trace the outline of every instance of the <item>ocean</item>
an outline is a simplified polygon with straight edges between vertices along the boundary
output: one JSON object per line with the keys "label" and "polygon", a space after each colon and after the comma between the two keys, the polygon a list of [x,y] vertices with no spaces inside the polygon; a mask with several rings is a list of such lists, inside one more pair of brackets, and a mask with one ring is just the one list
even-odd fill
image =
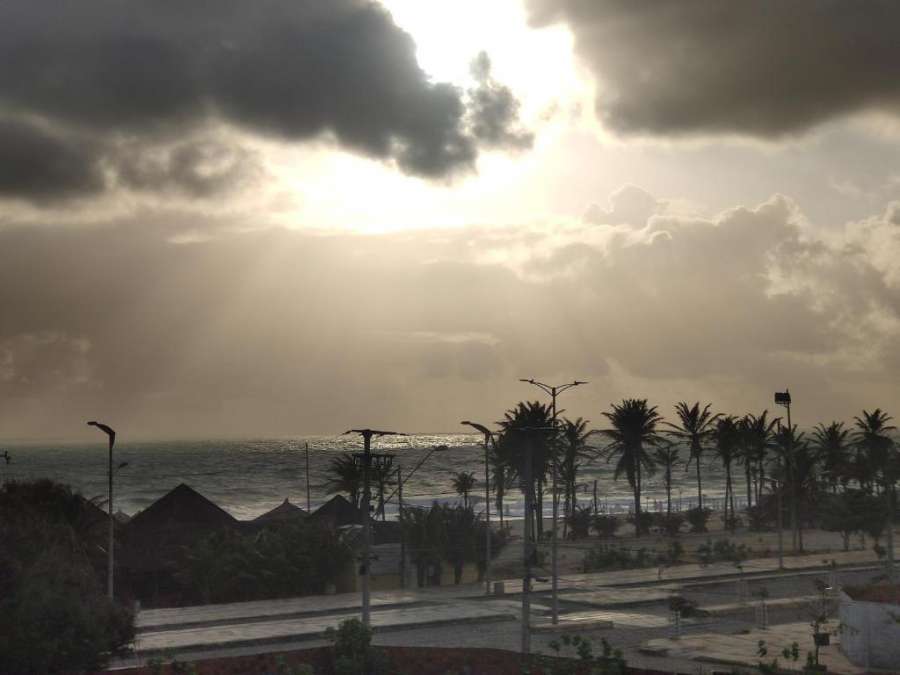
{"label": "ocean", "polygon": [[[122,442],[115,447],[115,464],[128,463],[115,474],[114,507],[132,516],[183,481],[239,519],[251,519],[280,504],[285,498],[305,509],[307,504],[305,447],[309,445],[310,505],[314,509],[332,496],[327,487],[330,460],[345,452],[361,452],[362,444],[359,435],[270,439],[143,442]],[[426,506],[435,500],[452,503],[461,499],[452,489],[451,478],[455,471],[473,471],[479,480],[470,498],[478,512],[483,508],[484,455],[480,435],[458,434],[421,434],[373,439],[372,452],[394,453],[394,466],[403,468],[405,504]],[[0,445],[0,451],[7,450],[12,458],[9,465],[0,460],[0,481],[48,478],[68,484],[85,496],[105,499],[107,490],[107,448],[105,444],[23,443]],[[579,501],[585,505],[593,502],[593,481],[598,480],[598,502],[602,511],[627,512],[632,504],[632,493],[625,478],[613,480],[613,464],[599,459],[582,467],[579,473]],[[704,502],[715,508],[724,495],[724,470],[709,455],[703,470]],[[678,510],[693,507],[697,498],[694,466],[687,473],[683,467],[674,472],[673,501]],[[665,508],[665,489],[661,471],[644,480],[643,493],[647,509]],[[512,519],[522,517],[522,494],[515,488],[507,491],[504,514]],[[407,481],[407,474],[437,445],[447,445],[447,451],[434,452]],[[743,493],[743,475],[735,475],[737,500]],[[386,509],[389,518],[396,515],[396,496]],[[545,515],[551,515],[550,499],[544,499]]]}

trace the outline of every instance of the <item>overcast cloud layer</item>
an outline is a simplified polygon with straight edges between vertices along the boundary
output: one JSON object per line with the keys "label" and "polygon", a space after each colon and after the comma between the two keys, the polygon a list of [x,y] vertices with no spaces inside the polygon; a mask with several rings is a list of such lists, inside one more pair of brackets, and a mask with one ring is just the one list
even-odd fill
{"label": "overcast cloud layer", "polygon": [[609,127],[620,132],[662,134],[701,134],[726,132],[768,137],[801,131],[833,117],[866,110],[877,110],[895,114],[900,110],[900,38],[900,3],[892,0],[756,0],[752,2],[711,0],[527,0],[535,26],[564,20],[575,34],[577,51],[598,78],[599,88],[596,106],[599,117]]}
{"label": "overcast cloud layer", "polygon": [[[900,374],[900,277],[894,262],[900,254],[900,204],[846,227],[827,241],[813,234],[789,198],[777,196],[763,204],[729,210],[710,220],[674,216],[668,204],[632,186],[595,208],[584,222],[550,227],[419,232],[371,237],[346,235],[325,237],[281,230],[220,235],[208,241],[185,245],[168,243],[165,228],[125,226],[89,229],[17,228],[0,232],[0,421],[5,435],[66,435],[98,410],[134,435],[329,433],[354,424],[381,424],[409,430],[447,430],[466,417],[490,418],[531,393],[518,386],[517,377],[591,380],[591,386],[566,402],[570,412],[597,420],[610,401],[623,396],[648,396],[665,411],[678,399],[711,399],[718,410],[741,413],[770,407],[771,391],[789,384],[797,400],[797,421],[804,424],[857,414],[862,406],[900,410],[895,384]],[[180,227],[176,213],[162,220]]]}
{"label": "overcast cloud layer", "polygon": [[[378,4],[364,0],[182,0],[174,3],[151,0],[70,0],[52,3],[12,0],[0,4],[0,157],[7,166],[14,162],[21,170],[0,169],[0,194],[34,200],[94,194],[117,182],[136,190],[177,185],[199,197],[229,186],[246,167],[239,161],[209,183],[199,184],[197,176],[209,174],[208,140],[168,156],[171,146],[222,122],[250,133],[294,142],[331,135],[345,149],[394,163],[402,172],[437,179],[473,169],[480,145],[521,147],[527,138],[505,128],[517,125],[517,104],[510,91],[486,77],[469,95],[452,85],[432,82],[416,63],[414,42]],[[238,161],[244,159],[242,149],[232,149]],[[135,168],[134,161],[156,168]]]}

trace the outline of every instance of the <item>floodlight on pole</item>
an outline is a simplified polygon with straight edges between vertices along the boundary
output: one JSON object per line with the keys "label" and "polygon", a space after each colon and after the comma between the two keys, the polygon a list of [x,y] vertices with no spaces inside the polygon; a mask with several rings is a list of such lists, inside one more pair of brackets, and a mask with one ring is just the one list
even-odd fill
{"label": "floodlight on pole", "polygon": [[786,387],[784,392],[775,392],[774,397],[774,401],[776,405],[780,405],[786,408],[788,433],[786,438],[788,442],[787,453],[788,460],[786,469],[789,474],[790,482],[792,491],[791,508],[792,549],[795,554],[797,553],[799,523],[798,523],[796,486],[793,475],[794,467],[793,445],[794,437],[794,432],[791,420],[791,409],[792,399],[789,391]]}
{"label": "floodlight on pole", "polygon": [[[362,579],[362,606],[361,617],[364,625],[370,626],[370,567],[371,555],[370,518],[369,507],[371,497],[369,479],[369,472],[373,456],[371,452],[371,438],[376,437],[399,435],[406,434],[390,431],[366,429],[350,429],[343,435],[354,434],[359,434],[363,437],[364,445],[364,452],[355,454],[354,459],[361,460],[363,467],[364,484],[363,515],[364,553],[360,568]],[[377,461],[390,467],[390,455],[377,455]]]}
{"label": "floodlight on pole", "polygon": [[491,430],[482,424],[466,420],[463,420],[460,424],[470,426],[484,435],[484,459],[486,532],[485,540],[486,552],[485,583],[485,595],[490,595],[491,575],[491,533],[490,506],[489,460],[489,445],[493,437]]}
{"label": "floodlight on pole", "polygon": [[[551,543],[552,603],[551,620],[553,625],[558,624],[559,607],[558,598],[558,552],[557,531],[558,509],[557,486],[558,467],[555,458],[552,464],[553,480],[552,493],[552,511],[553,509]],[[536,386],[551,396],[553,428],[555,432],[557,424],[557,407],[556,400],[558,395],[567,390],[581,385],[588,384],[588,382],[575,380],[573,382],[560,385],[550,385],[537,381],[533,378],[526,379],[520,378],[521,382]]]}
{"label": "floodlight on pole", "polygon": [[[89,421],[86,425],[95,427],[107,435],[108,441],[108,515],[109,519],[108,530],[108,545],[107,560],[108,564],[107,577],[107,592],[110,599],[114,598],[114,522],[113,499],[113,450],[116,438],[116,432],[108,425],[95,421]],[[121,468],[128,463],[124,463],[118,468]]]}

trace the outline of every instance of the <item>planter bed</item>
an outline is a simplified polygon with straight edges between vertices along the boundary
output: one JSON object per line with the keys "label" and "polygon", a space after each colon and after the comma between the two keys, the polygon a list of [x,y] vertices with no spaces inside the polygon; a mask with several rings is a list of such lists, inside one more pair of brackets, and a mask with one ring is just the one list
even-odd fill
{"label": "planter bed", "polygon": [[[387,656],[390,675],[446,675],[450,673],[466,673],[470,675],[521,675],[521,661],[518,653],[494,649],[485,649],[402,647],[379,647]],[[295,651],[194,661],[197,675],[278,675],[279,662],[294,666],[305,663],[312,666],[316,675],[332,675],[332,650],[329,646]],[[160,671],[148,667],[111,671],[104,671],[104,675],[173,675],[187,671],[182,668],[176,670],[166,665]],[[552,672],[552,664],[558,667],[565,663],[571,664],[574,660],[541,656],[535,658],[531,671],[532,675],[548,675]],[[671,675],[670,671],[661,671],[633,668],[627,668],[628,675]],[[542,668],[539,662],[551,666],[548,670]],[[579,675],[591,672],[585,669]]]}

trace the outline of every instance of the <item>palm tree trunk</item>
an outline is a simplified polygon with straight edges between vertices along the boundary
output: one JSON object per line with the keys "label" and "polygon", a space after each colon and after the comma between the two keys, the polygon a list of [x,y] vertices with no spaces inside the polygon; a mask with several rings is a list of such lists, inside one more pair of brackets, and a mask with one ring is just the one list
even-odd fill
{"label": "palm tree trunk", "polygon": [[[725,463],[726,473],[726,486],[724,510],[724,520],[726,529],[730,529],[729,509],[729,505],[732,489],[732,483],[730,463]],[[733,508],[733,501],[732,503],[732,510]],[[732,512],[732,519],[733,517],[733,510]]]}
{"label": "palm tree trunk", "polygon": [[702,510],[703,506],[702,493],[701,470],[700,469],[700,458],[699,454],[695,455],[696,463],[696,473],[698,492],[698,508]]}
{"label": "palm tree trunk", "polygon": [[671,464],[666,466],[666,481],[667,503],[667,517],[671,517],[671,505],[672,507],[671,492],[672,479],[671,472]]}
{"label": "palm tree trunk", "polygon": [[635,519],[636,535],[640,536],[643,532],[641,513],[641,473],[640,460],[636,461],[635,474],[635,488],[634,492],[635,508]]}
{"label": "palm tree trunk", "polygon": [[752,497],[751,474],[751,460],[748,458],[745,463],[746,486],[747,490],[747,508],[749,509],[752,505]]}

